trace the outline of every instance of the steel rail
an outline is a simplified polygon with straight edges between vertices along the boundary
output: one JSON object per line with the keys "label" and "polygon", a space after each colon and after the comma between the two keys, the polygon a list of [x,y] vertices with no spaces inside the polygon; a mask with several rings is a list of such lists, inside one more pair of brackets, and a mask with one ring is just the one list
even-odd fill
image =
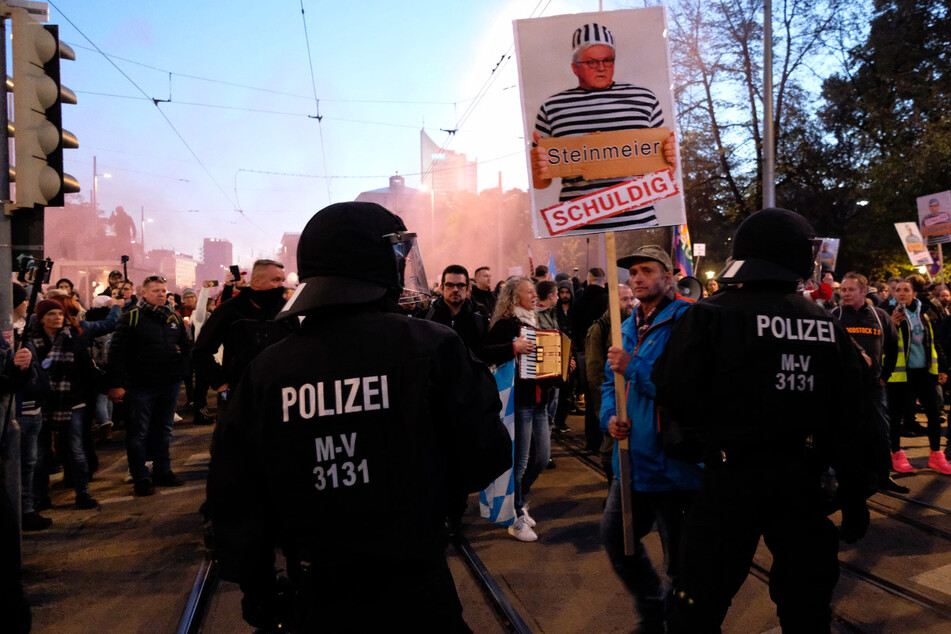
{"label": "steel rail", "polygon": [[186,605],[183,611],[176,634],[197,634],[201,629],[209,600],[217,587],[218,579],[217,563],[211,555],[207,553],[201,564]]}
{"label": "steel rail", "polygon": [[463,558],[471,572],[490,599],[494,608],[505,626],[512,632],[519,634],[531,634],[532,630],[523,619],[502,589],[488,570],[468,541],[463,536],[459,535],[452,540],[457,551]]}

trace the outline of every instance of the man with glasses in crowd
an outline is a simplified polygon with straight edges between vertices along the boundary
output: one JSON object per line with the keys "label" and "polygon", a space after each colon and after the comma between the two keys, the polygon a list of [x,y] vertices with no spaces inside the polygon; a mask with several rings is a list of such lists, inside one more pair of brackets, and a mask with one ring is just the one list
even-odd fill
{"label": "man with glasses in crowd", "polygon": [[[171,470],[169,451],[175,412],[191,345],[181,317],[166,305],[167,284],[164,277],[152,275],[144,279],[141,298],[133,309],[121,315],[109,349],[110,399],[115,402],[127,402],[129,410],[126,437],[127,456],[136,496],[146,496],[154,494],[154,485],[172,487],[182,486],[185,482]],[[146,463],[147,457],[152,459],[154,472],[151,477]]]}
{"label": "man with glasses in crowd", "polygon": [[[578,79],[578,86],[551,96],[541,107],[537,116],[533,138],[536,143],[542,137],[578,136],[600,132],[663,127],[665,122],[661,105],[653,92],[647,88],[614,81],[615,57],[615,40],[610,30],[601,24],[590,23],[577,28],[572,37],[572,70]],[[562,178],[560,201],[571,200],[629,180],[629,176],[589,180],[579,176]],[[608,230],[640,228],[657,224],[653,206],[645,206],[588,225]],[[532,149],[533,187],[545,190],[553,180],[548,175],[548,159],[542,148],[537,146]],[[670,165],[676,165],[676,148],[672,133],[663,146],[664,157]]]}
{"label": "man with glasses in crowd", "polygon": [[137,300],[136,296],[134,294],[135,288],[133,283],[129,280],[125,280],[119,287],[118,294],[118,299],[122,302],[121,306],[122,312],[127,312],[136,306]]}

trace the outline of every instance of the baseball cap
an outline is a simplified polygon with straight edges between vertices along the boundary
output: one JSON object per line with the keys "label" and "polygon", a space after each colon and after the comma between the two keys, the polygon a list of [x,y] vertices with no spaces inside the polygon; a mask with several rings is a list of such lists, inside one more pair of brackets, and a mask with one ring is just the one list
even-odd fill
{"label": "baseball cap", "polygon": [[669,254],[662,248],[655,245],[642,245],[636,249],[633,253],[617,260],[617,266],[625,269],[629,269],[635,264],[647,260],[659,262],[667,271],[676,273],[680,269],[674,268]]}

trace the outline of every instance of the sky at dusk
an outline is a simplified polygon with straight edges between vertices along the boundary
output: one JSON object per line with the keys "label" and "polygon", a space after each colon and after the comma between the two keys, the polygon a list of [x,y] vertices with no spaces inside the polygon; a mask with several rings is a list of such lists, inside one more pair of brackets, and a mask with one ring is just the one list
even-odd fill
{"label": "sky at dusk", "polygon": [[[329,203],[353,199],[362,191],[387,187],[389,175],[402,174],[411,188],[420,185],[419,131],[423,127],[436,142],[479,161],[479,189],[497,186],[500,171],[504,188],[526,188],[527,181],[511,20],[598,10],[598,1],[494,0],[463,2],[424,0],[326,3],[309,0],[298,0],[267,3],[228,0],[146,2],[138,0],[58,0],[50,3],[50,23],[60,25],[60,38],[74,49],[78,60],[62,62],[63,82],[77,94],[79,105],[63,107],[64,126],[78,136],[81,149],[65,151],[66,171],[78,178],[87,201],[93,189],[93,157],[97,159],[99,207],[108,213],[121,204],[137,221],[144,212],[147,249],[170,248],[198,257],[203,236],[230,239],[241,262],[272,254],[284,232],[299,232],[313,213]],[[605,1],[604,10],[643,6]],[[459,129],[453,138],[440,129]],[[571,48],[566,41],[553,55]]]}

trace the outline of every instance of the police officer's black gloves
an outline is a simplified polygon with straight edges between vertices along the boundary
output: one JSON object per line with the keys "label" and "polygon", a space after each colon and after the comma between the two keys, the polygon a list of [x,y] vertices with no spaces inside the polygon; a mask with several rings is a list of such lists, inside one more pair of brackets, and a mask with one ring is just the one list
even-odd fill
{"label": "police officer's black gloves", "polygon": [[842,520],[840,530],[840,538],[848,544],[854,543],[860,539],[866,534],[870,521],[870,517],[868,509],[864,500],[857,502],[853,502],[843,505],[842,510]]}

